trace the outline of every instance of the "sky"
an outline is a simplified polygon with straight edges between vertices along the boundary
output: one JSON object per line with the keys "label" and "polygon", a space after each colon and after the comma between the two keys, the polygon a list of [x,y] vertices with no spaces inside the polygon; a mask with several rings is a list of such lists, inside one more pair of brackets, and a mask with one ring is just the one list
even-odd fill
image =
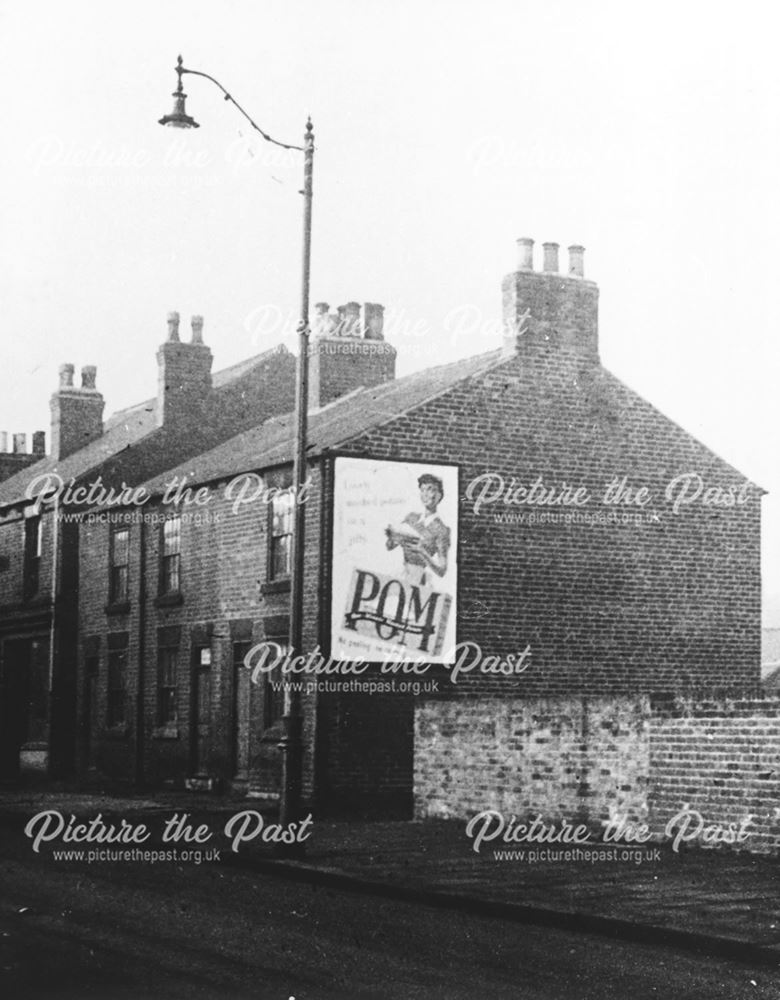
{"label": "sky", "polygon": [[386,334],[399,351],[398,374],[492,349],[500,343],[501,278],[515,268],[518,236],[543,241],[584,244],[586,275],[600,286],[600,351],[605,366],[764,489],[763,568],[766,624],[780,626],[780,467],[777,456],[780,296],[776,292],[780,229],[777,25],[774,4],[582,2],[510,0],[346,0],[106,3],[0,0],[0,92],[3,96],[4,155],[1,159],[0,298],[4,310],[0,378],[0,431],[47,430],[59,363],[96,364],[108,414],[156,392],[156,348],[165,338],[168,311],[203,315],[216,370],[281,342],[294,349],[301,265],[301,156],[267,145],[207,79],[184,76],[188,110],[202,126],[189,132],[161,128],[156,121],[172,109],[176,57],[219,80],[266,132],[285,142],[300,143],[308,114],[316,132],[311,302],[375,301],[386,305]]}

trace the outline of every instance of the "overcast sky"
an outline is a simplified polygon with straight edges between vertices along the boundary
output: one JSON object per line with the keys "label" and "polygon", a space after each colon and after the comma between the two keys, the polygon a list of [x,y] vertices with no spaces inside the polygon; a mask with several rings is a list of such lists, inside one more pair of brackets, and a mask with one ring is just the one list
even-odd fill
{"label": "overcast sky", "polygon": [[155,394],[156,348],[165,337],[167,312],[202,313],[217,369],[293,336],[300,283],[300,157],[266,146],[208,81],[185,76],[189,112],[202,124],[197,132],[162,129],[156,119],[171,110],[175,59],[215,76],[267,131],[284,141],[300,142],[307,114],[314,119],[316,143],[312,300],[384,302],[401,373],[490,349],[499,343],[501,278],[515,266],[517,236],[586,245],[586,275],[601,285],[600,339],[603,364],[773,495],[764,499],[764,579],[772,625],[780,625],[780,469],[777,462],[779,297],[776,276],[780,230],[777,25],[773,3],[653,3],[491,0],[212,2],[107,3],[0,0],[0,78],[4,115],[0,289],[4,330],[0,383],[0,431],[48,430],[48,404],[60,363],[96,364],[107,413]]}

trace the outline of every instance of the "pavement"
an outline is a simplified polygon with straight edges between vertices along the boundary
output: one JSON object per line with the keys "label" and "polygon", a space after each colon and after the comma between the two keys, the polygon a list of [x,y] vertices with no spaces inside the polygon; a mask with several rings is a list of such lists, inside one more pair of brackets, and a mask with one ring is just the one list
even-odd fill
{"label": "pavement", "polygon": [[[53,809],[81,820],[98,815],[148,822],[150,829],[160,829],[168,816],[185,813],[192,827],[204,822],[215,834],[209,845],[221,848],[221,863],[277,877],[516,921],[682,948],[753,963],[780,965],[780,874],[776,857],[723,847],[712,849],[683,846],[675,853],[668,843],[633,846],[625,859],[618,848],[598,843],[576,849],[569,845],[483,844],[476,853],[461,821],[332,822],[315,820],[305,844],[305,853],[291,857],[257,835],[233,852],[223,830],[233,815],[244,810],[264,810],[258,802],[192,793],[156,793],[133,795],[85,793],[56,789],[0,792],[0,823],[20,829],[40,810]],[[263,832],[273,834],[275,817],[264,811]],[[516,850],[514,857],[496,857],[494,850]]]}

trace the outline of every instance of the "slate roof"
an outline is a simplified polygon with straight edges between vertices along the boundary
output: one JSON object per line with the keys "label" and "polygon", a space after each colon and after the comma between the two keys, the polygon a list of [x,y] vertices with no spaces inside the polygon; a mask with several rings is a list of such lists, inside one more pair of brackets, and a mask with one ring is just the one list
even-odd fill
{"label": "slate roof", "polygon": [[[459,382],[507,360],[500,349],[491,352],[418,372],[369,388],[358,389],[317,410],[309,411],[307,437],[308,453],[312,455],[336,446],[370,429],[390,420],[452,388]],[[175,476],[182,485],[212,482],[232,477],[240,472],[270,467],[292,461],[294,447],[295,414],[290,413],[271,419],[143,484],[151,495],[161,494]]]}
{"label": "slate roof", "polygon": [[[307,452],[311,457],[327,449],[334,449],[452,389],[456,384],[511,360],[501,349],[417,372],[372,388],[358,389],[309,414],[307,434]],[[184,486],[209,483],[229,479],[242,472],[264,469],[291,462],[294,454],[295,417],[292,412],[271,419],[142,483],[151,496],[161,495],[174,477]],[[652,413],[657,426],[666,426],[669,437],[690,458],[718,463],[727,473],[742,477],[740,473],[606,369],[598,365],[592,398],[600,398],[606,408],[618,414],[624,431],[631,425],[642,426],[647,413]]]}
{"label": "slate roof", "polygon": [[[27,486],[37,477],[48,472],[56,472],[67,483],[71,478],[78,479],[125,450],[162,432],[156,422],[156,397],[113,413],[104,423],[104,433],[99,438],[58,462],[49,455],[0,483],[0,508],[18,503],[25,499]],[[212,386],[218,393],[227,391],[236,380],[260,366],[281,351],[289,354],[284,347],[276,347],[216,373],[212,377]]]}

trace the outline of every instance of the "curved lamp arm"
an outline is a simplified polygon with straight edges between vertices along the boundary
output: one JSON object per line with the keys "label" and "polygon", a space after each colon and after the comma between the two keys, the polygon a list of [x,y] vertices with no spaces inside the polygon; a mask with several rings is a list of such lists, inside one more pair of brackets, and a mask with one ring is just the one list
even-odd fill
{"label": "curved lamp arm", "polygon": [[285,149],[294,150],[305,152],[304,147],[281,142],[275,139],[263,130],[257,124],[221,83],[212,76],[204,72],[185,68],[182,64],[182,58],[179,54],[176,69],[178,76],[178,87],[173,96],[177,99],[177,104],[173,114],[165,117],[159,122],[163,124],[184,125],[184,127],[198,127],[196,123],[185,114],[183,100],[186,96],[183,91],[181,77],[185,74],[195,75],[208,79],[217,86],[224,95],[224,99],[232,103],[255,130],[268,142]]}

